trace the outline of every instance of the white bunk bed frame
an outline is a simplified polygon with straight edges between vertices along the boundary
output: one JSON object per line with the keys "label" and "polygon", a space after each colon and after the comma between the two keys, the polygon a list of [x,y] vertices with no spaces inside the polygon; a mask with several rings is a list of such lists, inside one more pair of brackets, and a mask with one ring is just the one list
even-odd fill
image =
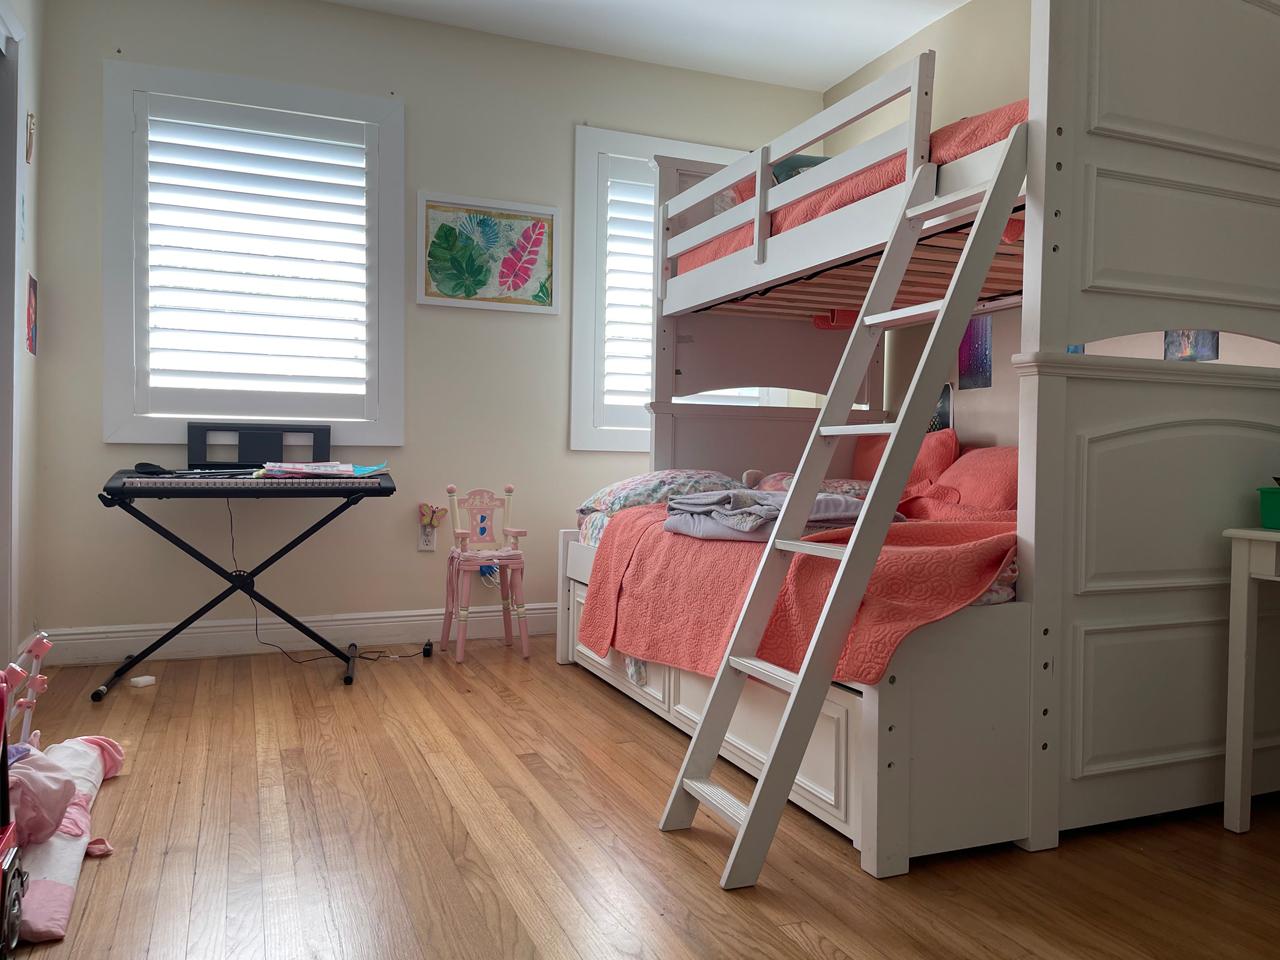
{"label": "white bunk bed frame", "polygon": [[[1211,2],[1032,0],[1029,142],[1022,272],[1022,352],[1011,360],[1019,378],[1019,583],[1015,603],[965,610],[916,631],[901,644],[880,685],[833,684],[791,799],[853,840],[876,877],[905,872],[911,856],[1007,840],[1035,850],[1057,845],[1059,830],[1221,801],[1225,718],[1228,557],[1222,529],[1256,524],[1254,489],[1280,467],[1280,372],[1268,369],[1066,354],[1067,345],[1168,328],[1212,329],[1280,341],[1280,278],[1273,266],[1280,235],[1280,127],[1264,124],[1280,81],[1280,5],[1270,0]],[[674,398],[730,386],[775,386],[824,392],[835,362],[832,334],[804,323],[817,304],[855,308],[866,283],[865,266],[887,239],[906,186],[893,188],[770,238],[770,211],[910,145],[912,164],[926,160],[933,63],[927,55],[871,84],[723,170],[665,158],[659,163],[660,265],[737,223],[755,223],[754,245],[684,275],[660,274],[652,459],[654,467],[794,469],[817,411],[677,403]],[[575,639],[594,550],[563,531],[558,660],[582,664],[685,731],[697,724],[711,679],[650,663],[646,677],[631,679],[616,651],[599,659]],[[911,98],[908,122],[771,189],[766,167],[903,95]],[[750,683],[721,755],[757,774],[786,698],[763,684]],[[1256,723],[1254,793],[1280,789],[1280,698],[1261,699]],[[937,169],[939,197],[991,177],[996,150],[989,148]],[[750,173],[757,177],[756,198],[711,218],[708,198]],[[1187,69],[1202,50],[1232,50],[1233,71]],[[1280,685],[1280,659],[1259,650],[1258,684]],[[788,347],[783,351],[732,350],[733,344],[768,337]],[[677,196],[673,186],[691,172],[706,178]],[[887,418],[870,409],[851,413],[850,422]],[[1152,22],[1161,23],[1162,45],[1147,39]]]}

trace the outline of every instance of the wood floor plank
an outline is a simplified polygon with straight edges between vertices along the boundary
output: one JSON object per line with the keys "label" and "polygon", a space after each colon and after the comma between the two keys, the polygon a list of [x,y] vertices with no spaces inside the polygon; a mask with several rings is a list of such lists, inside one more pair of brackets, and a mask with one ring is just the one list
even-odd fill
{"label": "wood floor plank", "polygon": [[[760,882],[755,888],[725,893],[716,883],[731,838],[721,824],[699,815],[692,830],[661,835],[655,822],[688,738],[581,668],[554,665],[550,639],[536,638],[531,662],[498,643],[474,641],[462,666],[447,658],[362,661],[356,686],[344,689],[333,661],[295,665],[279,655],[147,664],[159,683],[149,688],[119,687],[100,705],[86,696],[109,667],[55,667],[37,717],[46,743],[89,732],[115,737],[127,748],[123,772],[105,784],[94,809],[94,833],[110,837],[117,853],[85,864],[66,941],[21,950],[23,960],[260,957],[314,960],[464,960],[623,957],[639,960],[739,958],[1062,960],[1274,960],[1280,940],[1280,794],[1255,800],[1252,832],[1238,836],[1221,830],[1221,806],[1064,834],[1059,848],[1030,855],[1008,845],[916,859],[905,877],[880,882],[862,873],[850,843],[805,813],[788,806]],[[715,777],[742,794],[751,778],[722,763]]]}
{"label": "wood floor plank", "polygon": [[[544,957],[577,957],[576,943],[588,958],[626,956],[625,947],[608,936],[616,930],[612,918],[591,918],[584,910],[522,829],[472,758],[464,750],[448,726],[438,715],[434,716],[435,743],[422,755],[489,864],[491,864],[505,897],[510,901]],[[435,707],[424,697],[416,705],[430,716]]]}
{"label": "wood floor plank", "polygon": [[[112,957],[145,957],[156,925],[156,910],[165,848],[178,788],[200,664],[197,660],[170,663],[156,689],[156,706],[138,749],[137,763],[127,784],[130,794],[118,818],[116,832],[123,846],[105,865],[125,867],[127,873],[112,911],[110,948]],[[71,955],[93,948],[91,940],[81,945],[79,939]],[[117,860],[118,853],[127,851],[128,856]]]}
{"label": "wood floor plank", "polygon": [[[147,955],[150,960],[183,960],[189,956],[188,937],[193,916],[202,917],[208,912],[204,904],[197,906],[193,894],[193,884],[206,804],[206,782],[212,741],[229,739],[220,729],[220,705],[226,702],[215,688],[219,664],[214,661],[201,661],[199,665],[186,740],[182,749],[178,783],[164,847],[155,909],[157,915],[170,918],[167,923],[153,925]],[[222,902],[215,905],[224,913],[226,904]]]}
{"label": "wood floor plank", "polygon": [[[404,837],[403,842],[388,845],[380,842],[380,851],[399,880],[400,891],[424,956],[451,960],[490,960],[498,949],[473,901],[466,895],[457,872],[438,833],[429,825],[421,823],[422,795],[415,788],[407,767],[417,759],[411,750],[406,758],[400,754],[384,726],[367,722],[367,718],[377,714],[377,705],[369,692],[378,693],[371,682],[344,689],[332,698],[337,716],[336,730],[368,801],[376,837]],[[403,670],[388,665],[383,672]]]}
{"label": "wood floor plank", "polygon": [[626,881],[612,857],[541,786],[535,777],[529,774],[506,731],[497,732],[473,716],[457,722],[442,714],[441,718],[455,734],[468,755],[485,773],[486,779],[556,873],[598,925],[602,919],[611,925],[604,931],[616,948],[629,956],[678,959],[691,956],[682,941],[670,935],[655,913],[646,909],[637,891]]}
{"label": "wood floor plank", "polygon": [[273,694],[283,682],[280,658],[262,656],[253,658],[250,670],[255,699],[255,748],[257,756],[265,955],[270,960],[294,960],[335,955],[337,942],[329,924],[328,891],[323,881],[323,854],[314,839],[314,822],[308,802],[295,803],[292,814],[290,808],[290,784],[296,797],[301,788],[297,770],[286,769],[286,755],[300,756],[291,702]]}
{"label": "wood floor plank", "polygon": [[250,656],[233,658],[233,693],[230,702],[223,707],[231,713],[224,720],[224,735],[229,735],[233,744],[230,766],[230,802],[227,846],[225,950],[229,960],[260,960],[265,954],[265,934],[263,913],[260,814],[258,802],[258,763],[254,747],[256,703],[251,678]]}
{"label": "wood floor plank", "polygon": [[[595,725],[586,721],[561,726],[547,722],[531,710],[521,714],[521,700],[510,690],[491,690],[483,668],[473,665],[466,668],[473,680],[466,687],[477,700],[473,717],[462,716],[450,723],[450,729],[467,730],[487,716],[527,751],[521,756],[536,756],[555,773],[555,779],[542,781],[551,790],[558,786],[561,803],[581,802],[574,813],[585,822],[594,815],[594,825],[609,842],[617,861],[622,862],[622,851],[635,850],[640,857],[661,857],[663,848],[653,843],[657,809],[642,818],[620,817],[626,832],[621,836],[613,833],[613,816],[619,803],[632,807],[636,796],[650,793],[653,784],[630,782],[627,770],[616,765],[612,752],[599,748],[591,734]],[[784,957],[790,946],[786,938],[770,931],[744,935],[742,926],[734,922],[735,913],[746,909],[739,901],[719,899],[708,904],[705,886],[691,882],[696,873],[673,863],[659,866],[650,858],[644,872],[674,878],[675,891],[655,903],[666,925],[672,927],[681,937],[694,939],[700,956],[741,955],[743,951],[762,948]],[[693,857],[707,857],[703,869],[710,869],[710,854],[699,848],[689,852]],[[448,675],[432,676],[430,682],[444,682]],[[583,738],[575,742],[575,732]]]}
{"label": "wood floor plank", "polygon": [[203,789],[202,802],[197,814],[198,832],[190,888],[191,915],[187,928],[183,955],[191,960],[218,960],[226,955],[225,919],[228,907],[228,854],[231,815],[231,773],[232,751],[238,746],[227,729],[229,718],[226,712],[233,700],[235,683],[244,681],[238,674],[238,664],[234,659],[224,658],[213,662],[211,685],[214,704],[204,734],[206,738],[202,785]]}
{"label": "wood floor plank", "polygon": [[[354,757],[344,748],[333,697],[345,692],[331,662],[290,670],[290,680],[295,689],[295,712],[303,738],[304,754],[318,813],[322,813],[321,832],[327,877],[342,879],[341,892],[331,889],[331,905],[338,899],[350,899],[340,929],[340,935],[354,946],[348,948],[352,957],[396,956],[421,957],[421,948],[408,907],[399,890],[399,878],[385,856],[386,838],[379,834],[361,778],[354,772]],[[365,904],[371,900],[381,905],[374,915],[367,914]],[[382,953],[370,951],[374,943]]]}

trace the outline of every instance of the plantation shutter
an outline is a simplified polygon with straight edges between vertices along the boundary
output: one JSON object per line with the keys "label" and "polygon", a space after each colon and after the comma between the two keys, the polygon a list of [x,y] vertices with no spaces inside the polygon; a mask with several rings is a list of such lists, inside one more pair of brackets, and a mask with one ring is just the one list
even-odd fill
{"label": "plantation shutter", "polygon": [[377,418],[376,309],[376,124],[140,92],[135,93],[135,228],[135,405],[139,413],[184,417],[214,416],[340,420]]}
{"label": "plantation shutter", "polygon": [[648,428],[650,418],[645,406],[652,398],[654,326],[654,239],[656,172],[646,160],[601,154],[600,158],[598,209],[604,220],[600,234],[598,303],[603,313],[603,333],[600,343],[597,422],[606,427]]}

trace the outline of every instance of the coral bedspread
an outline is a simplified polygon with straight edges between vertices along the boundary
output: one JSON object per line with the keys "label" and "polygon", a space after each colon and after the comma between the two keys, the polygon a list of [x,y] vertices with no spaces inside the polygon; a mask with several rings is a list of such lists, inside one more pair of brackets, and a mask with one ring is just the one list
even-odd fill
{"label": "coral bedspread", "polygon": [[[770,234],[776,235],[899,184],[905,180],[905,151],[777,210],[771,217]],[[933,163],[940,165],[952,162],[1004,139],[1017,124],[1025,122],[1028,116],[1028,101],[1024,99],[944,126],[933,132],[930,141],[930,158]],[[690,250],[677,259],[677,273],[683,274],[752,245],[754,226],[748,223]],[[754,181],[746,180],[733,187],[739,203],[754,196]],[[1022,220],[1011,220],[1004,236],[1005,242],[1014,242],[1022,237]]]}
{"label": "coral bedspread", "polygon": [[[665,504],[623,509],[609,523],[597,549],[578,640],[601,657],[613,646],[625,654],[707,675],[717,671],[764,546],[758,543],[700,540],[663,531]],[[940,619],[968,605],[988,589],[1016,549],[1015,523],[999,520],[899,522],[892,525],[836,672],[836,679],[871,684],[879,681],[899,643],[915,628]],[[835,560],[796,555],[757,655],[790,670],[798,670],[836,568]],[[847,542],[849,529],[818,534],[809,540]]]}

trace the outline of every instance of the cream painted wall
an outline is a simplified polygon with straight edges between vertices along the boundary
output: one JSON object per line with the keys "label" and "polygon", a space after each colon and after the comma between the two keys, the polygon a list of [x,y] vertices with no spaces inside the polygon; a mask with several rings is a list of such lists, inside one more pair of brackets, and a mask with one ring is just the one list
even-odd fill
{"label": "cream painted wall", "polygon": [[[37,423],[37,362],[25,349],[25,312],[27,273],[42,279],[37,264],[38,231],[38,171],[43,159],[39,135],[33,161],[18,171],[23,188],[24,240],[24,268],[19,270],[17,280],[20,287],[14,348],[15,362],[15,434],[17,518],[15,527],[17,570],[14,621],[17,634],[10,639],[15,646],[23,644],[33,630],[37,611],[37,550],[38,534],[35,524],[38,476]],[[45,6],[38,0],[10,0],[11,7],[27,33],[20,54],[20,90],[23,101],[18,108],[24,125],[26,113],[33,112],[42,120],[40,105],[40,68]],[[39,317],[44,318],[42,285]]]}
{"label": "cream painted wall", "polygon": [[[934,128],[1028,96],[1031,0],[971,0],[824,92],[824,105],[829,105],[928,49],[936,51],[932,119]],[[906,120],[906,100],[902,100],[829,139],[826,153],[833,154]]]}
{"label": "cream painted wall", "polygon": [[[403,98],[407,119],[407,193],[422,187],[459,194],[557,204],[561,208],[564,310],[556,317],[409,306],[406,327],[407,406],[405,447],[339,451],[359,463],[389,459],[400,490],[394,499],[363,504],[261,580],[261,589],[301,615],[441,607],[444,553],[416,553],[416,504],[421,498],[443,503],[445,485],[517,485],[515,520],[529,529],[528,601],[554,598],[555,530],[573,523],[575,505],[601,484],[645,469],[646,456],[569,452],[568,437],[573,124],[580,122],[729,146],[752,147],[820,109],[820,95],[545,46],[305,0],[116,0],[52,0],[47,4],[41,219],[42,331],[39,400],[38,611],[44,627],[159,622],[184,614],[216,590],[212,577],[126,516],[103,509],[94,496],[111,471],[143,459],[181,465],[183,448],[106,445],[101,442],[100,170],[102,62],[106,58],[234,73]],[[319,506],[241,503],[235,506],[239,562],[246,566],[292,535]],[[161,503],[153,511],[219,559],[230,562],[225,508],[215,503]],[[247,603],[221,607],[214,617],[247,616]],[[415,270],[405,254],[409,287]]]}
{"label": "cream painted wall", "polygon": [[[828,106],[930,48],[936,52],[932,115],[933,129],[1029,95],[1030,0],[972,0],[824,92],[824,104]],[[1011,443],[1016,436],[1016,380],[1007,385],[1001,381],[988,390],[957,392],[957,419],[962,424],[976,425],[973,417],[989,418],[989,413],[1011,401],[1015,419],[992,428],[990,438],[965,441]],[[902,401],[924,342],[924,330],[890,331],[886,337],[886,407],[894,411]],[[825,152],[830,156],[906,120],[906,100],[878,112],[827,141]],[[993,352],[1012,346],[1000,359],[1007,360],[1018,347],[1016,333],[1011,341],[1007,330],[1012,323],[1016,331],[1016,311],[998,315],[993,330]]]}

